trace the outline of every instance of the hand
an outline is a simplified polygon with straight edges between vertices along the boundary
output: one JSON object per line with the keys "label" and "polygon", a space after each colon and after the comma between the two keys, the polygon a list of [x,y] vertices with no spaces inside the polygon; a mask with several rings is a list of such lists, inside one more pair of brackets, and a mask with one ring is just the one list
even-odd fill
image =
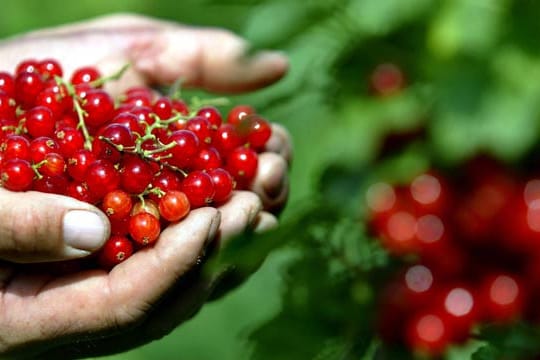
{"label": "hand", "polygon": [[[60,276],[44,271],[49,265],[43,262],[73,259],[86,256],[100,248],[109,235],[109,224],[105,216],[93,206],[62,196],[35,192],[15,193],[0,188],[0,310],[0,356],[11,358],[84,357],[124,351],[161,337],[195,313],[205,303],[221,274],[209,278],[201,275],[201,263],[209,244],[224,246],[236,235],[250,229],[258,232],[268,230],[277,224],[276,217],[266,210],[277,211],[286,203],[288,191],[287,170],[291,154],[291,144],[287,131],[274,123],[274,132],[267,146],[268,151],[260,155],[259,171],[253,183],[253,192],[238,190],[226,204],[217,209],[208,207],[194,210],[185,219],[163,231],[155,246],[140,251],[110,271],[86,270]],[[13,69],[21,59],[50,57],[60,59],[67,73],[78,66],[95,64],[106,74],[129,60],[133,65],[126,78],[114,84],[114,92],[134,85],[167,84],[182,76],[186,85],[201,87],[214,91],[233,92],[254,90],[279,80],[286,73],[287,63],[281,55],[266,53],[250,58],[244,58],[245,42],[224,30],[190,28],[136,16],[122,15],[31,33],[0,43],[0,69]]]}

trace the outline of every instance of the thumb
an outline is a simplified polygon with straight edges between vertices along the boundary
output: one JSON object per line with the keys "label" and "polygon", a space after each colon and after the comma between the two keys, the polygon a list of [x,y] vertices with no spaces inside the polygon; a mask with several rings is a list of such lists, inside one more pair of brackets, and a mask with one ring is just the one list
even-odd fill
{"label": "thumb", "polygon": [[21,263],[55,261],[85,257],[101,247],[108,238],[110,233],[110,225],[105,215],[96,208],[89,204],[68,197],[31,191],[27,192],[13,192],[0,188],[0,259]]}

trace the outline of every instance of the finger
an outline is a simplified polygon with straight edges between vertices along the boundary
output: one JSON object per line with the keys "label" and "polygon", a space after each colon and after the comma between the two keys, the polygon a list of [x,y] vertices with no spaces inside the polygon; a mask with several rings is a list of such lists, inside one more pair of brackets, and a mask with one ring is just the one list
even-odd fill
{"label": "finger", "polygon": [[34,262],[66,260],[86,256],[100,248],[109,236],[110,226],[106,216],[93,206],[67,197],[36,192],[12,192],[0,188],[0,252],[0,259],[16,262]]}
{"label": "finger", "polygon": [[146,76],[150,83],[163,84],[171,84],[181,79],[186,86],[204,88],[213,92],[225,92],[230,93],[250,91],[270,85],[283,77],[288,70],[288,62],[286,57],[278,52],[265,51],[247,56],[248,47],[246,42],[235,34],[224,30],[208,28],[200,28],[176,27],[164,29],[161,33],[155,33],[151,36],[134,39],[127,51],[128,57],[135,70]]}
{"label": "finger", "polygon": [[275,153],[269,152],[259,154],[259,164],[255,178],[250,189],[260,196],[265,210],[276,212],[280,211],[286,203],[288,197],[289,189],[288,167],[287,163],[283,157]]}
{"label": "finger", "polygon": [[[176,224],[168,227],[163,231],[155,247],[145,249],[136,253],[127,261],[113,268],[110,274],[110,287],[115,290],[111,296],[113,301],[112,308],[121,309],[128,305],[133,311],[144,312],[169,289],[173,286],[180,277],[185,274],[196,265],[203,255],[206,247],[215,237],[220,223],[220,213],[214,208],[205,207],[191,211],[187,218]],[[122,324],[130,319],[118,319]],[[116,315],[122,317],[121,313]]]}
{"label": "finger", "polygon": [[247,191],[235,191],[230,200],[219,208],[221,215],[221,223],[218,234],[219,238],[219,246],[222,247],[229,241],[236,236],[246,231],[246,229],[251,229],[259,214],[262,209],[262,204],[260,198],[254,193]]}
{"label": "finger", "polygon": [[264,211],[261,211],[257,217],[254,223],[254,232],[257,233],[262,233],[275,229],[278,225],[278,221],[276,217],[272,214],[268,212]]}
{"label": "finger", "polygon": [[272,134],[266,145],[266,150],[272,152],[276,153],[280,155],[290,164],[292,160],[293,154],[293,147],[291,137],[288,131],[282,126],[276,123],[272,123]]}

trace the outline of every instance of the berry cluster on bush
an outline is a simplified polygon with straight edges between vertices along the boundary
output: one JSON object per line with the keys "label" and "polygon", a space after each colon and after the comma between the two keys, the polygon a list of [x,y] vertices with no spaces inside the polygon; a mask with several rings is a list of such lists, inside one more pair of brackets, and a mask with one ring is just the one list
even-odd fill
{"label": "berry cluster on bush", "polygon": [[451,344],[458,344],[467,341],[479,326],[487,324],[509,324],[518,320],[536,323],[540,320],[537,303],[540,293],[540,179],[531,173],[518,173],[487,157],[478,157],[465,164],[463,168],[449,175],[434,169],[416,177],[408,184],[393,185],[383,182],[373,184],[367,191],[370,230],[382,243],[384,247],[404,264],[398,274],[384,286],[379,298],[378,332],[387,343],[406,345],[412,350],[435,355],[440,354]]}
{"label": "berry cluster on bush", "polygon": [[19,63],[14,72],[0,72],[0,185],[9,191],[32,190],[65,195],[96,205],[102,209],[111,222],[112,235],[99,254],[99,264],[108,269],[126,259],[136,250],[155,242],[164,227],[185,217],[191,209],[203,206],[214,206],[226,202],[234,189],[244,189],[249,187],[257,172],[258,157],[271,135],[271,125],[249,105],[239,105],[232,108],[225,118],[215,106],[202,104],[188,106],[182,98],[157,94],[154,90],[144,87],[131,88],[116,100],[103,87],[105,82],[119,77],[122,71],[110,77],[103,77],[95,66],[76,68],[69,81],[64,79],[62,65],[55,59],[36,60],[28,59]]}

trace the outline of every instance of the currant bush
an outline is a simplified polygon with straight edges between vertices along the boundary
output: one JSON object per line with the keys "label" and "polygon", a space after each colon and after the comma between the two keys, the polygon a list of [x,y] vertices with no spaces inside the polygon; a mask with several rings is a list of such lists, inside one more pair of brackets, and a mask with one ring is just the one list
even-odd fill
{"label": "currant bush", "polygon": [[460,344],[469,340],[477,327],[483,325],[507,325],[522,321],[538,322],[537,300],[540,289],[538,261],[540,254],[540,181],[535,174],[525,172],[518,175],[492,159],[479,157],[470,161],[452,175],[433,170],[419,175],[406,184],[393,185],[385,182],[373,183],[366,192],[369,231],[379,240],[388,251],[408,266],[388,283],[380,294],[378,321],[379,335],[388,343],[408,346],[412,351],[439,357],[451,344]]}

